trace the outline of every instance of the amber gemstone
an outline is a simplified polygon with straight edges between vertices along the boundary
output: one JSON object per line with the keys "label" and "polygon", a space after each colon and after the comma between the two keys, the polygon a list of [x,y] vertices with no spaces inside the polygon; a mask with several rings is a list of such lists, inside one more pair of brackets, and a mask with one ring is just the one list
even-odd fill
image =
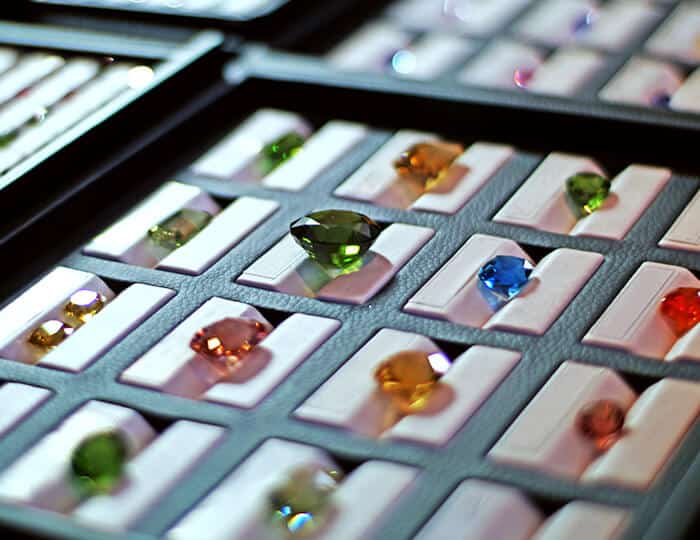
{"label": "amber gemstone", "polygon": [[593,441],[597,449],[602,451],[607,449],[619,439],[623,429],[625,418],[625,410],[617,402],[610,400],[601,400],[590,403],[579,412],[578,422],[579,428],[582,434]]}
{"label": "amber gemstone", "polygon": [[424,189],[429,190],[442,181],[451,165],[464,151],[464,147],[457,143],[435,141],[415,144],[407,150],[402,153],[393,164],[399,176],[417,181],[423,185]]}
{"label": "amber gemstone", "polygon": [[441,353],[430,354],[422,351],[403,351],[389,357],[377,367],[374,376],[380,390],[391,397],[397,409],[404,414],[409,414],[417,412],[425,408],[432,393],[439,379],[447,370],[450,364],[449,360]]}
{"label": "amber gemstone", "polygon": [[57,320],[50,320],[45,322],[33,330],[28,339],[29,343],[41,348],[48,352],[51,349],[57,346],[73,333],[74,328],[64,322]]}
{"label": "amber gemstone", "polygon": [[64,313],[66,317],[77,322],[79,324],[85,323],[102,310],[107,299],[97,291],[86,289],[82,289],[73,294],[64,308]]}
{"label": "amber gemstone", "polygon": [[252,319],[238,318],[226,318],[199,330],[192,338],[190,346],[193,350],[211,360],[219,367],[231,372],[235,371],[240,365],[245,356],[269,334],[268,329],[260,322]]}
{"label": "amber gemstone", "polygon": [[148,236],[153,242],[159,246],[169,250],[174,250],[180,247],[186,243],[202,230],[203,230],[212,219],[212,215],[205,211],[188,209],[183,209],[169,217],[165,220],[152,228],[148,231]]}
{"label": "amber gemstone", "polygon": [[675,331],[678,335],[682,335],[694,327],[700,320],[700,289],[685,287],[674,290],[662,300],[661,307],[661,312],[672,325]]}
{"label": "amber gemstone", "polygon": [[288,537],[306,537],[313,534],[326,523],[332,508],[332,495],[337,487],[341,474],[337,471],[333,471],[308,466],[295,469],[284,482],[277,486],[267,495],[267,510],[268,518],[276,528]]}

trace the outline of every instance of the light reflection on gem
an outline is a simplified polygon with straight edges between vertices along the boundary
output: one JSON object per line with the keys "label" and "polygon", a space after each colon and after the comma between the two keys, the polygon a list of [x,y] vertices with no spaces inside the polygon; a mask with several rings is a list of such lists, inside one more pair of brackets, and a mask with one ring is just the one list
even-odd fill
{"label": "light reflection on gem", "polygon": [[594,22],[596,18],[596,12],[593,10],[589,10],[584,14],[582,15],[573,22],[572,28],[574,33],[581,33],[586,31],[590,29]]}
{"label": "light reflection on gem", "polygon": [[128,85],[133,89],[141,89],[148,85],[154,77],[154,72],[152,68],[148,66],[143,65],[139,66],[136,66],[130,69],[127,76]]}
{"label": "light reflection on gem", "polygon": [[411,51],[406,49],[402,49],[393,54],[391,61],[391,67],[396,73],[403,74],[409,74],[414,72],[417,66],[417,62],[416,55]]}
{"label": "light reflection on gem", "polygon": [[451,360],[442,352],[437,352],[429,355],[428,357],[428,361],[433,370],[434,371],[441,376],[445,374],[450,368],[452,364]]}

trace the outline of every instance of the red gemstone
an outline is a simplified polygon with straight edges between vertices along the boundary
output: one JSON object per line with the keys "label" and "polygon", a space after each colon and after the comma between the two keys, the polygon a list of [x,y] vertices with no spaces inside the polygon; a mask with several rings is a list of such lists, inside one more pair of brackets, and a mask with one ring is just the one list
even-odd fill
{"label": "red gemstone", "polygon": [[237,368],[244,357],[261,341],[268,335],[268,329],[260,322],[252,319],[236,318],[226,318],[199,330],[192,338],[190,346],[196,352],[214,361],[218,364],[231,370]]}
{"label": "red gemstone", "polygon": [[682,335],[694,327],[700,320],[700,289],[687,287],[685,288],[679,288],[670,293],[662,300],[661,307],[661,311],[672,325],[675,331],[679,336]]}
{"label": "red gemstone", "polygon": [[597,448],[602,451],[607,449],[618,439],[622,432],[625,419],[625,411],[619,404],[611,400],[600,400],[589,404],[580,411],[578,418],[578,422],[579,428],[582,434],[593,441]]}

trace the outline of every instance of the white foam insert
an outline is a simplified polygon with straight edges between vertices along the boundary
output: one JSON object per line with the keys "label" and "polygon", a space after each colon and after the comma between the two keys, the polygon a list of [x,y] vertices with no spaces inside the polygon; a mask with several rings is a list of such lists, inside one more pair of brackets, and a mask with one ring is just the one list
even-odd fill
{"label": "white foam insert", "polygon": [[93,239],[83,250],[88,255],[110,258],[131,264],[154,267],[167,252],[152,245],[147,236],[148,230],[182,209],[206,211],[213,215],[218,214],[220,209],[217,203],[206,193],[197,187],[176,182],[166,182],[163,186],[138,205],[125,216]]}
{"label": "white foam insert", "polygon": [[582,501],[575,501],[567,504],[547,519],[530,540],[614,540],[621,535],[628,517],[628,512],[622,509],[610,507]]}
{"label": "white foam insert", "polygon": [[0,386],[0,409],[3,413],[0,417],[0,436],[8,432],[27,417],[47,400],[48,400],[52,393],[46,389],[18,383],[5,383]]}
{"label": "white foam insert", "polygon": [[383,206],[441,213],[453,214],[463,207],[514,154],[513,147],[488,143],[473,143],[461,156],[456,159],[444,181],[428,192],[422,193],[413,190],[398,175],[392,164],[402,153],[417,143],[438,141],[437,137],[431,133],[403,130],[398,132],[390,139],[352,175],[336,189],[335,195],[344,198],[367,201]]}
{"label": "white foam insert", "polygon": [[[680,287],[691,287],[700,288],[700,281],[688,269],[658,263],[646,262],[638,270],[582,340],[587,344],[621,349],[635,354],[652,358],[663,359],[676,342],[677,338],[674,330],[660,310],[660,304],[665,295]],[[700,349],[696,353],[700,358]]]}
{"label": "white foam insert", "polygon": [[210,363],[190,349],[189,344],[196,331],[219,320],[229,317],[239,317],[257,320],[271,329],[269,322],[254,308],[245,304],[219,298],[212,298],[191,315],[155,346],[126,370],[121,377],[122,381],[158,389],[170,393],[192,398],[200,397],[243,407],[254,407],[297,366],[323,343],[340,325],[339,321],[302,314],[293,314],[270,333],[246,358],[246,363],[256,368],[244,378],[235,374],[230,380],[222,379]]}
{"label": "white foam insert", "polygon": [[578,41],[590,46],[613,51],[620,51],[626,47],[643,32],[649,28],[661,17],[661,13],[655,6],[636,0],[617,0],[605,4],[597,13],[590,27],[576,36]]}
{"label": "white foam insert", "polygon": [[59,56],[45,53],[33,53],[25,55],[10,69],[5,72],[0,78],[0,104],[13,98],[23,90],[33,85],[65,64],[65,60]]}
{"label": "white foam insert", "polygon": [[[69,467],[72,451],[86,436],[110,430],[118,430],[126,436],[129,446],[130,455],[135,455],[148,445],[155,436],[155,432],[140,414],[128,408],[98,401],[90,401],[68,417],[54,430],[38,441],[0,475],[0,499],[9,502],[19,503],[61,512],[68,512],[79,502],[69,480]],[[132,479],[127,477],[127,484]]]}
{"label": "white foam insert", "polygon": [[634,105],[649,106],[656,95],[663,94],[673,95],[681,85],[683,80],[683,75],[681,71],[670,63],[638,57],[633,57],[602,90],[599,95],[603,100]]}
{"label": "white foam insert", "polygon": [[696,69],[687,79],[672,97],[670,105],[674,109],[693,112],[700,112],[700,69]]}
{"label": "white foam insert", "polygon": [[78,372],[84,369],[113,347],[125,336],[139,325],[175,295],[174,290],[142,284],[133,284],[108,303],[102,310],[86,324],[82,326],[62,344],[48,353],[38,363],[42,365],[73,372]]}
{"label": "white foam insert", "polygon": [[508,40],[499,40],[490,44],[458,74],[459,82],[470,85],[494,87],[509,89],[517,88],[514,79],[515,71],[535,71],[544,61],[544,53],[539,49],[535,47]]}
{"label": "white foam insert", "polygon": [[263,185],[270,188],[288,191],[298,191],[305,188],[330,166],[340,160],[353,148],[368,136],[369,130],[366,126],[359,124],[342,121],[332,121],[327,123],[307,140],[302,148],[296,153],[292,159],[286,161],[266,176],[262,181]]}
{"label": "white foam insert", "polygon": [[406,48],[411,42],[413,38],[412,33],[402,29],[395,25],[381,21],[367,23],[343,41],[326,55],[326,60],[336,67],[346,70],[373,71],[383,71],[391,57],[396,51]]}
{"label": "white foam insert", "polygon": [[647,489],[669,459],[700,412],[700,384],[692,382],[669,379],[665,379],[646,389],[628,412],[625,422],[625,434],[587,469],[581,478],[583,482],[621,485],[633,489]]}
{"label": "white foam insert", "polygon": [[541,335],[549,328],[599,266],[603,259],[599,254],[563,249],[553,251],[538,264],[531,276],[531,281],[517,297],[495,312],[484,298],[478,286],[478,272],[481,266],[498,255],[510,255],[531,261],[530,257],[512,240],[477,234],[470,238],[462,247],[404,306],[404,310],[415,314],[447,320],[467,326],[500,329]]}
{"label": "white foam insert", "polygon": [[239,197],[214,217],[207,226],[183,246],[173,251],[158,263],[155,268],[177,271],[195,275],[203,272],[222,257],[279,208],[279,202],[251,197]]}
{"label": "white foam insert", "polygon": [[4,72],[14,66],[17,61],[19,57],[18,51],[14,49],[5,47],[0,47],[0,74]]}
{"label": "white foam insert", "polygon": [[226,180],[252,181],[259,179],[259,175],[250,167],[261,150],[269,143],[288,133],[293,131],[305,136],[310,134],[311,128],[301,117],[293,113],[272,109],[260,109],[248,118],[192,165],[192,169],[195,174]]}
{"label": "white foam insert", "polygon": [[594,444],[581,433],[577,424],[577,417],[581,409],[591,402],[604,399],[616,401],[627,411],[637,398],[634,392],[613,370],[566,361],[552,376],[489,452],[489,457],[498,462],[537,469],[548,474],[562,476],[572,479],[578,478],[595,459],[596,451]]}
{"label": "white foam insert", "polygon": [[473,347],[455,359],[452,368],[440,379],[440,386],[431,397],[431,404],[421,413],[400,418],[393,417],[390,399],[378,390],[374,377],[375,370],[386,358],[401,351],[418,350],[430,353],[439,352],[439,348],[429,339],[421,335],[383,328],[358,351],[324,384],[297,409],[294,415],[305,420],[343,427],[371,437],[383,436],[435,445],[445,444],[466,422],[519,360],[521,354],[510,351],[485,347]]}
{"label": "white foam insert", "polygon": [[[24,292],[0,311],[0,327],[3,331],[0,335],[0,357],[6,358],[26,363],[34,363],[38,357],[38,351],[27,340],[35,328],[49,319],[63,319],[63,309],[72,294],[81,289],[90,289],[100,293],[110,302],[115,295],[99,277],[89,273],[64,267],[57,267]],[[57,349],[48,354],[55,354]]]}
{"label": "white foam insert", "polygon": [[586,284],[605,259],[601,254],[568,249],[559,249],[552,252],[542,259],[531,274],[532,285],[494,314],[483,328],[543,335],[555,321],[585,284]]}
{"label": "white foam insert", "polygon": [[187,475],[221,439],[225,431],[223,428],[180,420],[167,429],[127,464],[125,472],[130,480],[122,488],[111,494],[92,497],[79,505],[72,514],[78,521],[96,528],[117,532],[125,530],[131,526]]}
{"label": "white foam insert", "polygon": [[601,53],[576,47],[566,47],[556,50],[542,65],[538,67],[526,88],[532,92],[552,95],[567,96],[574,96],[584,84],[604,66],[605,58]]}
{"label": "white foam insert", "polygon": [[660,246],[665,248],[685,250],[696,252],[700,252],[700,190],[677,219],[659,243]]}
{"label": "white foam insert", "polygon": [[366,256],[364,266],[358,271],[333,278],[320,265],[309,259],[304,251],[289,234],[274,246],[247,269],[237,278],[237,282],[295,295],[314,297],[325,300],[356,304],[361,304],[367,301],[381,290],[403,266],[435,233],[432,229],[410,225],[394,223],[382,231]]}
{"label": "white foam insert", "polygon": [[544,518],[541,512],[518,489],[476,479],[469,479],[462,482],[416,537],[416,540],[452,539],[457,540],[529,540]]}
{"label": "white foam insert", "polygon": [[700,63],[700,49],[697,44],[698,36],[698,28],[700,28],[700,7],[697,3],[685,2],[676,8],[674,12],[647,42],[646,49],[656,55],[664,56],[690,63]]}
{"label": "white foam insert", "polygon": [[577,22],[588,14],[593,12],[597,13],[598,3],[590,0],[544,0],[526,14],[515,27],[515,32],[519,35],[533,41],[543,43],[557,47],[575,40],[577,36],[575,29]]}
{"label": "white foam insert", "polygon": [[[225,480],[166,534],[170,540],[201,540],[201,530],[207,530],[208,540],[250,539],[264,537],[265,525],[262,518],[267,493],[286,479],[291,472],[298,467],[307,466],[337,469],[336,465],[327,454],[319,449],[302,444],[270,438],[230,474]],[[314,538],[340,540],[368,537],[391,512],[399,497],[411,487],[417,471],[404,466],[383,462],[369,461],[360,466],[344,479],[333,495],[334,512],[326,526],[316,534]],[[376,482],[376,478],[383,478],[381,483]],[[237,512],[231,512],[232,504]]]}
{"label": "white foam insert", "polygon": [[576,223],[576,217],[567,205],[565,197],[565,183],[569,177],[580,172],[590,172],[605,175],[603,169],[590,157],[558,153],[550,153],[511,198],[499,211],[493,219],[498,222],[540,229],[546,231],[564,233],[570,231]]}

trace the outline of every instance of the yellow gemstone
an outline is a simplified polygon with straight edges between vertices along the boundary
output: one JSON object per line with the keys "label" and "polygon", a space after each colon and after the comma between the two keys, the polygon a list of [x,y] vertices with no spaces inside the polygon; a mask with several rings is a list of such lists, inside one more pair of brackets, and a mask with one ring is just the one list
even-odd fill
{"label": "yellow gemstone", "polygon": [[446,372],[450,365],[449,360],[441,353],[430,354],[422,351],[403,351],[389,357],[380,364],[375,372],[375,379],[381,391],[389,395],[400,412],[407,414],[417,412],[425,408],[433,391],[437,384],[440,377]]}
{"label": "yellow gemstone", "polygon": [[205,228],[211,220],[213,216],[207,212],[199,210],[183,209],[169,217],[165,220],[157,225],[153,226],[148,232],[149,238],[157,245],[171,251],[181,247]]}
{"label": "yellow gemstone", "polygon": [[73,294],[64,308],[64,313],[67,318],[77,321],[80,324],[85,323],[102,310],[106,302],[106,298],[96,291],[86,289],[82,289]]}
{"label": "yellow gemstone", "polygon": [[47,351],[57,346],[73,333],[74,329],[69,325],[58,320],[50,320],[45,322],[32,331],[28,340],[30,343]]}
{"label": "yellow gemstone", "polygon": [[425,190],[429,190],[441,182],[452,164],[464,151],[464,147],[457,143],[435,141],[415,144],[400,155],[394,163],[395,168],[400,177],[419,182]]}

